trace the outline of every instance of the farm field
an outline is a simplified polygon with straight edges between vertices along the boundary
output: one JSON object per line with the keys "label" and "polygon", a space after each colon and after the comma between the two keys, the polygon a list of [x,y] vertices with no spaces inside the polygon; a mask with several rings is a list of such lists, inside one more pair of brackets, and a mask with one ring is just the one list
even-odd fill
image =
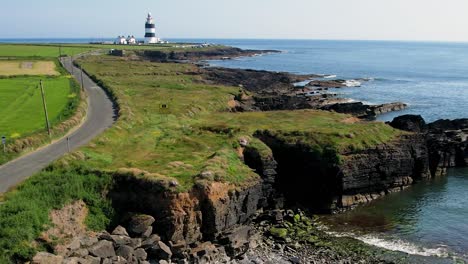
{"label": "farm field", "polygon": [[[32,133],[39,130],[45,129],[45,120],[42,105],[40,90],[38,86],[41,77],[20,77],[12,78],[0,79],[0,113],[0,134],[8,137],[6,138],[18,138]],[[65,76],[53,78],[43,78],[49,116],[51,123],[54,123],[60,119],[60,114],[66,107],[70,99],[74,96],[71,91],[71,80]]]}
{"label": "farm field", "polygon": [[61,48],[61,55],[74,55],[89,51],[94,50],[97,48],[81,45],[73,46],[69,46],[63,45],[60,49],[58,45],[31,45],[9,44],[0,44],[0,57],[59,57]]}
{"label": "farm field", "polygon": [[47,75],[56,76],[61,74],[57,71],[55,63],[52,61],[15,61],[17,60],[1,61],[0,59],[0,76],[4,76],[27,75]]}

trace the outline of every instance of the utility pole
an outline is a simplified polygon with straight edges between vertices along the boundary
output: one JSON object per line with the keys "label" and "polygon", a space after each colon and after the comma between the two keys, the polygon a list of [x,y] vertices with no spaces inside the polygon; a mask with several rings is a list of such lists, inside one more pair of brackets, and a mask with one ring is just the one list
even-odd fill
{"label": "utility pole", "polygon": [[82,91],[84,91],[84,85],[83,74],[83,70],[81,65],[80,63],[81,77],[81,83]]}
{"label": "utility pole", "polygon": [[67,148],[68,152],[71,152],[70,143],[70,137],[68,137],[66,138],[67,142]]}
{"label": "utility pole", "polygon": [[60,46],[59,44],[59,58],[63,57],[62,56],[61,44]]}
{"label": "utility pole", "polygon": [[44,111],[46,121],[46,125],[49,137],[50,138],[51,136],[50,123],[49,121],[47,109],[45,95],[43,87],[43,83],[41,79],[40,81],[40,87],[42,99]]}

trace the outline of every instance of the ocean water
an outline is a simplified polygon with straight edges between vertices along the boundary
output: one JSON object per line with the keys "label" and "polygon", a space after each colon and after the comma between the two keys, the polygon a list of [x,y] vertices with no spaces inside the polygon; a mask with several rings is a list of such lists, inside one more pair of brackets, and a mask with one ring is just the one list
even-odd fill
{"label": "ocean water", "polygon": [[[203,42],[225,44],[242,48],[279,50],[283,53],[221,61],[211,61],[212,65],[237,68],[246,68],[307,74],[312,73],[332,75],[346,79],[371,78],[360,87],[344,88],[335,90],[341,96],[372,104],[400,101],[410,105],[407,110],[381,115],[378,119],[386,121],[402,114],[421,114],[428,122],[443,118],[451,119],[468,117],[468,43],[381,42],[375,41],[278,40],[231,40],[209,39],[173,39],[172,41]],[[322,219],[331,227],[330,231],[338,235],[351,235],[367,243],[390,249],[421,256],[436,256],[468,260],[468,169],[451,169],[446,177],[420,183],[400,193],[393,194],[352,211]],[[63,39],[5,40],[0,39],[0,42],[54,43],[86,43],[90,41],[101,41],[96,39]],[[437,262],[433,259],[428,262]]]}

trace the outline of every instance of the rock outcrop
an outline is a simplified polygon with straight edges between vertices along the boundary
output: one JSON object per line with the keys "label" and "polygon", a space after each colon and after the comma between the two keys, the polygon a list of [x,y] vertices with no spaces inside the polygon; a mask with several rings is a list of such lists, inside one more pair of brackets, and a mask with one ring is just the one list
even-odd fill
{"label": "rock outcrop", "polygon": [[430,170],[433,177],[445,175],[448,168],[468,165],[468,119],[444,120],[439,120],[427,125],[421,116],[413,115],[405,115],[396,118],[389,124],[393,127],[407,131],[419,133],[425,138],[428,150],[428,157]]}

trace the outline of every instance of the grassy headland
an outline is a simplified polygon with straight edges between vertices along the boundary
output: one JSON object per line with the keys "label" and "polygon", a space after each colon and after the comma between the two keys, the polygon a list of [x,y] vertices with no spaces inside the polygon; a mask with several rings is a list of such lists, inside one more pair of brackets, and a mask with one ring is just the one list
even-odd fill
{"label": "grassy headland", "polygon": [[[89,57],[79,61],[90,74],[114,94],[120,107],[121,117],[114,127],[96,140],[93,144],[82,149],[86,159],[75,163],[103,170],[117,170],[121,168],[134,168],[165,177],[172,177],[180,183],[180,192],[190,189],[199,174],[205,170],[213,170],[219,172],[215,178],[220,181],[225,181],[235,184],[241,184],[247,180],[258,176],[242,162],[237,153],[238,141],[241,137],[252,138],[256,130],[269,130],[286,135],[290,132],[298,131],[311,144],[331,146],[337,150],[355,150],[383,143],[394,138],[399,132],[382,123],[362,122],[348,122],[351,116],[333,113],[307,110],[239,113],[229,113],[229,103],[239,92],[239,88],[204,84],[195,65],[175,63],[153,63],[146,61],[137,61],[108,56]],[[297,134],[290,139],[297,140]]]}

